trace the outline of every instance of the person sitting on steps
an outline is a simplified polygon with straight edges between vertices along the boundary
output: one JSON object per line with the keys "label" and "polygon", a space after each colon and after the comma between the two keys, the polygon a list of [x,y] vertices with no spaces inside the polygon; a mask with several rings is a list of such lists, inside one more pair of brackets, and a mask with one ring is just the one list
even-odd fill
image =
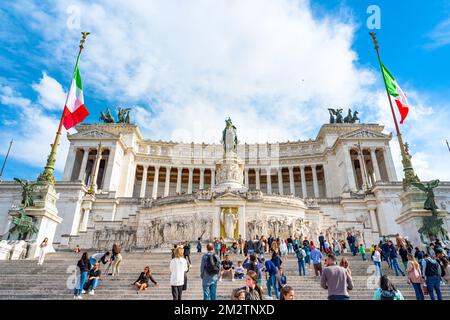
{"label": "person sitting on steps", "polygon": [[133,284],[138,290],[137,293],[138,294],[145,290],[148,286],[149,284],[149,280],[153,282],[155,286],[158,286],[158,284],[154,279],[151,273],[150,266],[145,266],[143,273],[142,271],[139,277]]}

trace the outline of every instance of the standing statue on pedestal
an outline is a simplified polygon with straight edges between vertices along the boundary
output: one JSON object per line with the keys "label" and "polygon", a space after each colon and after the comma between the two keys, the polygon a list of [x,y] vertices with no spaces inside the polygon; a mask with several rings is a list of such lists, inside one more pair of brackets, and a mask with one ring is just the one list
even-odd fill
{"label": "standing statue on pedestal", "polygon": [[13,179],[20,184],[21,184],[23,190],[22,191],[22,199],[21,204],[22,204],[24,208],[35,205],[34,204],[32,194],[35,190],[35,186],[39,184],[35,183],[31,183],[26,180],[15,178]]}
{"label": "standing statue on pedestal", "polygon": [[226,209],[223,209],[223,214],[221,217],[221,223],[223,224],[226,238],[233,239],[234,239],[236,225],[237,227],[238,218],[232,213],[230,208]]}
{"label": "standing statue on pedestal", "polygon": [[10,235],[15,232],[18,232],[19,236],[19,240],[25,240],[28,234],[31,232],[31,236],[39,231],[34,225],[32,217],[26,215],[25,209],[30,206],[34,206],[33,197],[33,193],[37,184],[38,183],[31,183],[25,180],[14,178],[15,181],[21,184],[23,190],[22,195],[21,207],[18,211],[20,216],[12,217],[12,226],[9,231]]}
{"label": "standing statue on pedestal", "polygon": [[441,237],[443,241],[444,240],[448,240],[448,234],[443,225],[444,224],[443,220],[438,218],[437,213],[438,208],[435,201],[434,189],[439,185],[440,180],[432,180],[434,181],[427,182],[426,185],[420,182],[412,182],[411,184],[426,193],[426,199],[424,203],[424,209],[433,212],[431,216],[423,218],[423,226],[418,230],[421,236],[426,235],[431,240]]}
{"label": "standing statue on pedestal", "polygon": [[237,137],[236,128],[232,123],[231,119],[229,118],[225,120],[226,124],[226,126],[223,131],[222,137],[222,141],[221,141],[224,147],[224,153],[226,154],[231,152],[236,153],[237,153],[237,146],[239,142]]}

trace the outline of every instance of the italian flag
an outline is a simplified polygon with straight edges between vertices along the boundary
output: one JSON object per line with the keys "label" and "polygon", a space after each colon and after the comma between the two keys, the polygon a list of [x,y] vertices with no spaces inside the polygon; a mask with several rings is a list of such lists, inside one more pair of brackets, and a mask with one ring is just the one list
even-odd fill
{"label": "italian flag", "polygon": [[84,100],[83,95],[81,78],[78,66],[77,62],[70,88],[64,109],[63,116],[63,124],[66,129],[69,129],[81,122],[86,118],[89,114],[84,104]]}
{"label": "italian flag", "polygon": [[381,67],[383,75],[387,90],[389,95],[393,97],[396,104],[401,115],[400,124],[402,124],[407,115],[409,111],[407,98],[400,87],[386,67],[381,62]]}

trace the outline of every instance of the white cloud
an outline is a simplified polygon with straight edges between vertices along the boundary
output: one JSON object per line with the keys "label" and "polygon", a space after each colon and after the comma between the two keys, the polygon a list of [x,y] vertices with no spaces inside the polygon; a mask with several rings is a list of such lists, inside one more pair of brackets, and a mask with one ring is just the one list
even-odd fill
{"label": "white cloud", "polygon": [[430,38],[430,42],[426,44],[425,43],[425,47],[433,49],[436,48],[444,46],[450,44],[450,18],[448,18],[440,23],[429,33],[428,37]]}
{"label": "white cloud", "polygon": [[[144,130],[154,139],[169,139],[181,131],[192,132],[193,120],[204,125],[204,132],[199,135],[180,135],[186,142],[215,133],[211,139],[217,140],[225,117],[229,116],[241,125],[237,126],[244,142],[276,141],[306,137],[327,119],[326,107],[338,105],[363,105],[365,88],[373,83],[374,77],[370,70],[354,66],[358,58],[352,46],[355,25],[346,18],[330,15],[320,19],[313,17],[308,1],[275,1],[271,0],[231,1],[203,1],[191,2],[167,1],[131,1],[124,3],[101,1],[94,4],[87,1],[77,1],[81,14],[81,29],[91,31],[80,64],[85,88],[89,88],[97,94],[127,104],[135,104],[147,109],[153,105],[152,120]],[[31,12],[30,23],[46,35],[43,46],[48,48],[52,61],[62,61],[65,72],[72,63],[80,30],[54,31],[66,26],[68,4],[60,3],[48,10],[52,14],[38,14],[39,8],[24,7]],[[284,125],[274,125],[275,121]]]}
{"label": "white cloud", "polygon": [[64,105],[66,97],[66,94],[63,89],[60,83],[56,80],[50,76],[49,77],[45,71],[42,77],[38,83],[32,84],[32,88],[39,94],[38,103],[46,109],[53,110],[63,110]]}
{"label": "white cloud", "polygon": [[[50,153],[50,143],[54,142],[55,133],[59,123],[59,119],[44,112],[41,106],[32,102],[28,99],[24,98],[7,85],[0,87],[0,94],[1,103],[6,105],[7,108],[14,108],[15,113],[11,113],[11,119],[6,119],[1,122],[5,125],[0,132],[0,141],[5,141],[14,140],[14,148],[11,153],[11,157],[21,160],[33,166],[44,168],[48,154]],[[68,151],[69,143],[64,133],[61,138],[55,166],[55,170],[62,171]]]}
{"label": "white cloud", "polygon": [[[64,74],[69,74],[77,48],[80,30],[90,31],[80,63],[86,99],[95,92],[96,97],[129,106],[138,105],[132,115],[147,138],[191,142],[218,142],[225,117],[230,116],[237,127],[241,142],[270,142],[303,139],[316,136],[320,124],[328,122],[327,107],[357,107],[363,122],[378,122],[384,124],[388,132],[394,132],[391,114],[384,90],[373,85],[380,76],[377,69],[357,66],[358,57],[352,46],[356,26],[345,14],[331,13],[319,19],[314,16],[307,0],[194,1],[196,2],[130,0],[125,3],[102,0],[93,4],[88,1],[75,1],[69,4],[80,8],[82,29],[67,29],[67,20],[71,18],[66,11],[68,4],[61,2],[44,9],[31,2],[22,2],[14,6],[28,16],[28,24],[45,36],[41,46],[48,65],[59,67]],[[412,103],[410,114],[402,127],[405,140],[411,143],[411,150],[418,173],[422,179],[434,178],[435,174],[450,179],[443,153],[437,140],[450,135],[444,117],[433,115],[443,107],[423,102],[422,95],[407,84],[401,85]],[[45,73],[35,88],[51,88],[40,92],[39,103],[50,109],[61,107],[62,87],[55,84]],[[390,144],[399,177],[402,175],[398,145],[395,140]],[[445,29],[436,28],[435,39],[445,39]]]}
{"label": "white cloud", "polygon": [[22,97],[11,88],[12,87],[0,85],[0,103],[6,106],[27,107],[30,105],[31,101],[28,99]]}

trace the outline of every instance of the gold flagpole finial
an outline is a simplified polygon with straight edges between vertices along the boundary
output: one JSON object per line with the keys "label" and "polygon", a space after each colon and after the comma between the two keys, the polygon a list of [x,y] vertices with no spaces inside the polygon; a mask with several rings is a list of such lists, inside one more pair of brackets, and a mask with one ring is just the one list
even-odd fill
{"label": "gold flagpole finial", "polygon": [[81,32],[82,34],[82,39],[80,41],[80,46],[79,44],[80,49],[83,49],[84,48],[84,44],[88,35],[91,33],[89,32]]}

